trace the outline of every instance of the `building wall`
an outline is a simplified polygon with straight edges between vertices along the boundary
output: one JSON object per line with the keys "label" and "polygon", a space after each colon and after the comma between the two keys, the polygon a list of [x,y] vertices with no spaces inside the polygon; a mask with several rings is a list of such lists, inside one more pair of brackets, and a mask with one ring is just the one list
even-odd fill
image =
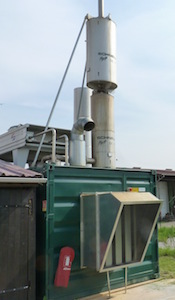
{"label": "building wall", "polygon": [[168,189],[168,185],[166,181],[159,181],[157,184],[157,189],[158,195],[157,195],[162,201],[163,199],[163,204],[161,210],[161,216],[162,218],[165,217],[166,214],[169,213],[169,200]]}

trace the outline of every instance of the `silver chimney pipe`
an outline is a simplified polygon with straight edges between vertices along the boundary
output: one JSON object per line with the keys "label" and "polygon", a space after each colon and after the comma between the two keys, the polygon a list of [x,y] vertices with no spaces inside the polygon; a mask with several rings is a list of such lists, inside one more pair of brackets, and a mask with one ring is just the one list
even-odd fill
{"label": "silver chimney pipe", "polygon": [[84,135],[84,131],[91,131],[94,127],[94,123],[91,118],[79,118],[76,123],[74,123],[71,133],[70,148],[70,165],[77,166],[86,166],[86,145]]}
{"label": "silver chimney pipe", "polygon": [[87,163],[88,159],[92,159],[91,137],[91,131],[94,127],[95,126],[93,121],[91,118],[90,95],[90,90],[87,88],[78,88],[74,89],[74,124],[71,132],[70,151],[70,164],[76,166],[85,166],[90,167],[91,165]]}
{"label": "silver chimney pipe", "polygon": [[98,3],[98,4],[99,17],[102,17],[103,19],[104,15],[104,0],[99,0]]}
{"label": "silver chimney pipe", "polygon": [[93,149],[93,157],[95,160],[94,167],[111,168],[116,168],[115,144],[115,140],[114,119],[114,97],[107,93],[94,93],[91,97],[92,113],[92,117],[95,123],[95,127],[92,133]]}
{"label": "silver chimney pipe", "polygon": [[[85,87],[79,87],[74,89],[74,123],[76,123],[79,118],[84,117],[91,118],[91,91],[89,88]],[[92,159],[92,132],[90,131],[86,131],[84,132],[86,147],[86,161],[89,161],[89,159]],[[89,163],[85,166],[89,167],[93,166]]]}
{"label": "silver chimney pipe", "polygon": [[95,160],[94,167],[107,168],[116,168],[115,141],[114,116],[114,98],[111,94],[112,91],[117,88],[116,63],[116,24],[108,17],[104,18],[104,0],[99,0],[99,16],[95,18],[91,18],[87,20],[87,39],[86,37],[87,45],[87,86],[93,90],[93,93],[91,97],[92,118],[95,123],[95,127],[92,133],[92,139],[93,159]]}

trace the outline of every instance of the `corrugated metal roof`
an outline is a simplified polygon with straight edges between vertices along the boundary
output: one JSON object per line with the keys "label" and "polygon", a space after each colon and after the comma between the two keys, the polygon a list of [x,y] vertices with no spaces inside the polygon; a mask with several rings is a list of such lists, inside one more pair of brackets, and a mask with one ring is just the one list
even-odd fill
{"label": "corrugated metal roof", "polygon": [[168,176],[175,176],[175,171],[171,169],[167,169],[163,170],[157,170],[157,174],[159,175]]}
{"label": "corrugated metal roof", "polygon": [[42,176],[42,174],[26,169],[20,167],[12,164],[8,162],[6,162],[2,160],[0,160],[0,177],[14,177],[37,178],[41,178]]}

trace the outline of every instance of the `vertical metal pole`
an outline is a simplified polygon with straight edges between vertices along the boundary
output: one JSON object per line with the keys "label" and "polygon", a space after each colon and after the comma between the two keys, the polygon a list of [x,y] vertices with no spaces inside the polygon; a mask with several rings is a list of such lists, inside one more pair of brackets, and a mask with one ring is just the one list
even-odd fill
{"label": "vertical metal pole", "polygon": [[125,295],[127,291],[127,267],[125,267]]}
{"label": "vertical metal pole", "polygon": [[[62,88],[64,82],[68,71],[73,57],[78,43],[82,32],[85,24],[88,17],[87,14],[85,17],[81,28],[76,41],[73,49],[68,63],[65,71],[61,82],[53,105],[48,119],[45,127],[45,131],[47,131],[55,108],[57,101],[61,92]],[[44,134],[42,137],[38,148],[33,162],[32,165],[33,168],[35,166],[38,159],[38,157],[46,135]]]}
{"label": "vertical metal pole", "polygon": [[100,0],[98,1],[99,11],[99,17],[102,17],[103,19],[104,15],[104,0]]}
{"label": "vertical metal pole", "polygon": [[111,292],[110,282],[109,271],[107,271],[107,280],[109,293],[109,298],[111,298],[111,295],[110,290]]}
{"label": "vertical metal pole", "polygon": [[96,270],[99,270],[100,268],[100,254],[101,256],[100,247],[100,221],[99,217],[100,212],[99,205],[99,197],[97,193],[96,193],[95,197],[96,205],[95,203],[96,207]]}

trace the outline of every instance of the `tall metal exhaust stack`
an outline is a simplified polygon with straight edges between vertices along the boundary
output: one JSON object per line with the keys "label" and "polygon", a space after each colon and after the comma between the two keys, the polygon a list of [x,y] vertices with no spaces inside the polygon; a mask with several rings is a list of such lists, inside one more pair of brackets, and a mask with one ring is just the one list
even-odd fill
{"label": "tall metal exhaust stack", "polygon": [[100,0],[98,1],[99,3],[98,2],[99,7],[99,17],[104,17],[104,0]]}
{"label": "tall metal exhaust stack", "polygon": [[98,0],[99,16],[95,18],[89,18],[87,22],[87,86],[93,90],[93,94],[91,97],[91,102],[92,118],[95,124],[95,127],[92,133],[93,149],[93,157],[95,161],[94,167],[111,168],[116,168],[115,140],[114,119],[114,98],[110,93],[117,88],[116,75],[116,24],[111,20],[110,16],[104,17],[104,0]]}

